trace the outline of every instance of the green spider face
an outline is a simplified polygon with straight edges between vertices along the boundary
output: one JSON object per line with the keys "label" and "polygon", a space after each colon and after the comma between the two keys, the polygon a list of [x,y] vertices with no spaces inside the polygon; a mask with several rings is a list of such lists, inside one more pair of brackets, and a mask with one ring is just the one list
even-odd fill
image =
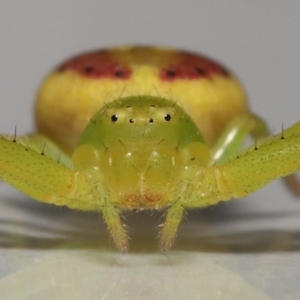
{"label": "green spider face", "polygon": [[[183,110],[172,101],[152,96],[142,97],[135,96],[116,100],[99,111],[91,120],[84,132],[78,146],[72,156],[72,160],[76,169],[86,172],[96,185],[101,181],[111,191],[117,191],[114,196],[102,196],[114,199],[116,204],[125,209],[143,209],[159,207],[168,205],[168,192],[165,185],[176,186],[182,174],[189,164],[200,156],[206,165],[209,156],[207,148],[198,129],[194,123]],[[197,152],[194,157],[194,148],[189,145],[197,144]],[[203,145],[203,151],[199,151],[199,145]]]}
{"label": "green spider face", "polygon": [[145,147],[145,143],[150,144],[152,148],[162,142],[173,147],[184,146],[190,143],[198,141],[203,142],[203,139],[198,129],[194,123],[185,112],[172,101],[151,96],[145,97],[129,97],[117,100],[109,104],[100,110],[91,120],[89,124],[86,128],[79,142],[79,145],[86,144],[90,144],[99,149],[103,147],[109,147],[113,145],[119,145],[135,147]]}

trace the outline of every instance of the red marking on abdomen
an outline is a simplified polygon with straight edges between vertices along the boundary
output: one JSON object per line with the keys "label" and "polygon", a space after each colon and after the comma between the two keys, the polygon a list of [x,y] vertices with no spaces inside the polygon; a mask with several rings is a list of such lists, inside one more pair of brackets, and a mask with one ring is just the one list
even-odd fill
{"label": "red marking on abdomen", "polygon": [[229,72],[221,65],[211,60],[204,57],[193,54],[187,53],[182,53],[181,57],[178,63],[174,64],[171,64],[163,69],[159,74],[160,78],[164,81],[173,81],[177,79],[183,79],[190,80],[195,79],[206,78],[210,79],[213,74],[215,74],[227,77],[230,76]]}
{"label": "red marking on abdomen", "polygon": [[100,51],[98,52],[93,52],[81,55],[73,58],[67,61],[61,65],[58,69],[59,72],[62,72],[66,70],[72,70],[77,72],[81,75],[86,77],[95,79],[104,78],[122,79],[126,79],[130,78],[132,71],[130,68],[117,62],[111,58],[110,54],[106,51]]}

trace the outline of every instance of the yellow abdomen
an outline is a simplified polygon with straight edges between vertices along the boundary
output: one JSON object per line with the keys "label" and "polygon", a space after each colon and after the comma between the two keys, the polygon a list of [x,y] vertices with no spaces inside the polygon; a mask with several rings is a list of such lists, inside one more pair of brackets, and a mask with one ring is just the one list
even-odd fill
{"label": "yellow abdomen", "polygon": [[57,68],[46,78],[39,91],[36,106],[36,117],[38,130],[48,136],[57,143],[68,153],[72,153],[82,132],[92,116],[106,103],[121,96],[145,95],[160,96],[173,100],[186,111],[198,126],[208,145],[212,145],[223,130],[225,125],[236,116],[247,110],[246,98],[245,93],[237,79],[218,63],[199,55],[170,49],[134,46],[130,47],[115,48],[87,53],[68,60]]}

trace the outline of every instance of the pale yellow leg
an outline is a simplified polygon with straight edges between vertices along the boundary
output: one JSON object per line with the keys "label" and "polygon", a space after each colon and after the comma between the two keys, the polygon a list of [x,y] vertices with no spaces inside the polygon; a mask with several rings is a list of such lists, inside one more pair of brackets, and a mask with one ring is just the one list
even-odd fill
{"label": "pale yellow leg", "polygon": [[[284,179],[284,181],[289,190],[295,195],[298,196],[300,196],[300,181],[297,175],[298,174],[293,174],[286,176]],[[287,137],[300,131],[299,126],[298,127],[297,124],[287,129],[289,130],[284,131],[284,136]]]}
{"label": "pale yellow leg", "polygon": [[159,246],[159,247],[162,251],[166,251],[170,249],[172,247],[174,240],[176,236],[178,227],[181,221],[184,210],[184,209],[183,205],[177,202],[168,209],[166,216],[165,222],[160,233]]}
{"label": "pale yellow leg", "polygon": [[195,188],[195,198],[186,206],[193,207],[199,207],[214,204],[223,200],[228,200],[232,198],[240,198],[252,193],[272,181],[280,177],[294,173],[300,170],[300,122],[283,132],[268,139],[245,151],[235,158],[228,161],[218,166],[212,166],[197,175],[199,179],[199,183]]}
{"label": "pale yellow leg", "polygon": [[[255,139],[255,143],[262,139],[267,137],[270,133],[265,122],[259,117],[255,115],[248,113],[244,113],[246,114],[237,117],[230,123],[216,143],[212,148],[212,159],[209,165],[218,165],[224,162],[230,158],[236,156],[243,142],[247,136],[251,135]],[[291,192],[298,196],[300,195],[300,182],[297,174],[292,174],[284,177],[284,181],[288,188]],[[283,134],[287,136],[298,130],[296,125],[296,128],[292,127]]]}
{"label": "pale yellow leg", "polygon": [[23,136],[3,135],[1,136],[4,138],[12,141],[16,141],[17,143],[22,145],[27,148],[34,150],[39,153],[43,153],[44,155],[52,158],[56,161],[58,161],[68,167],[72,167],[72,163],[69,155],[68,155],[62,151],[58,145],[57,145],[51,140],[45,136],[41,134],[35,133],[36,134],[31,134]]}
{"label": "pale yellow leg", "polygon": [[255,115],[249,113],[245,113],[237,117],[229,123],[222,134],[217,141],[213,146],[211,150],[212,157],[210,163],[212,165],[220,164],[231,158],[236,156],[237,152],[240,148],[248,136],[252,136],[255,142],[260,139],[267,137],[269,135],[269,131],[266,124],[262,119]]}
{"label": "pale yellow leg", "polygon": [[84,176],[44,155],[43,153],[39,153],[34,150],[25,147],[13,141],[0,137],[0,178],[26,194],[42,202],[51,203],[58,205],[65,205],[72,208],[77,208],[81,206],[80,199],[84,197],[89,198],[91,194],[90,192],[91,188],[86,180]]}
{"label": "pale yellow leg", "polygon": [[127,252],[129,248],[128,238],[123,224],[121,218],[120,214],[116,207],[115,207],[110,203],[112,202],[106,202],[104,206],[103,204],[102,211],[103,217],[107,225],[110,232],[112,238],[118,250],[122,252]]}
{"label": "pale yellow leg", "polygon": [[81,210],[95,210],[102,211],[104,220],[107,224],[113,239],[118,249],[123,252],[128,250],[128,242],[127,235],[122,224],[118,210],[107,198],[108,194],[104,186],[99,183],[95,186],[88,180],[86,174],[69,168],[50,157],[46,156],[46,153],[24,146],[25,140],[20,144],[8,138],[0,137],[0,178],[26,194],[39,201]]}

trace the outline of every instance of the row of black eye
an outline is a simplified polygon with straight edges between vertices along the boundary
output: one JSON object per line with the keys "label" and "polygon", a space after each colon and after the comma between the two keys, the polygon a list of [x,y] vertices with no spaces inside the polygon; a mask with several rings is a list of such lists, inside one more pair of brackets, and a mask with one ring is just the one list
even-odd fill
{"label": "row of black eye", "polygon": [[[165,114],[164,119],[167,123],[168,122],[171,120],[171,115],[169,114]],[[118,116],[116,115],[112,115],[111,117],[111,121],[113,122],[117,122],[118,120]],[[155,121],[151,118],[149,118],[148,121],[149,123],[153,123]],[[134,123],[134,119],[130,119],[129,122],[130,123]]]}

